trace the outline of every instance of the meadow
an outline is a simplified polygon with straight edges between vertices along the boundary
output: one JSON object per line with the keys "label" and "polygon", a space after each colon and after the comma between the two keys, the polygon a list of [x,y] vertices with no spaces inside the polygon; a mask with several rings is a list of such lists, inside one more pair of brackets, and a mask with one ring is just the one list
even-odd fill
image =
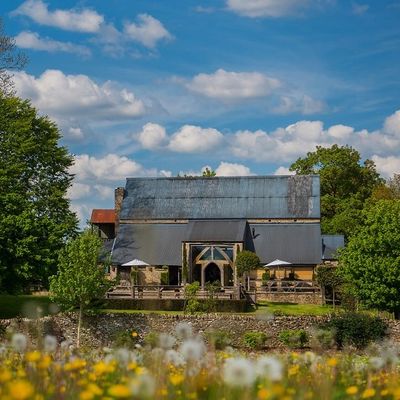
{"label": "meadow", "polygon": [[291,350],[282,353],[266,352],[244,352],[228,347],[217,350],[213,341],[205,341],[201,334],[195,334],[189,324],[178,322],[173,333],[154,335],[143,344],[138,344],[138,333],[132,330],[126,347],[101,348],[95,349],[83,348],[77,349],[72,342],[65,341],[60,344],[54,336],[46,336],[34,346],[23,334],[9,333],[0,348],[0,399],[28,400],[63,399],[95,400],[100,399],[211,399],[215,400],[320,399],[400,399],[399,347],[391,342],[374,343],[362,353],[349,349],[341,351],[303,350],[299,352]]}

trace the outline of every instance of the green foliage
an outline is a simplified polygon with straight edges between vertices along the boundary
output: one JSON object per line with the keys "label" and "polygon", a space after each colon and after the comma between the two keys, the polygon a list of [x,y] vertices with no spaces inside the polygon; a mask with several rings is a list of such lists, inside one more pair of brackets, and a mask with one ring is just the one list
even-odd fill
{"label": "green foliage", "polygon": [[216,295],[217,293],[220,289],[220,283],[218,282],[207,282],[205,288],[207,292],[207,296],[203,304],[203,310],[208,313],[212,312],[216,312],[217,308],[217,300],[218,302]]}
{"label": "green foliage", "polygon": [[279,333],[279,339],[282,343],[291,348],[303,348],[307,344],[309,340],[309,336],[307,332],[303,329],[286,329],[288,330],[284,330]]}
{"label": "green foliage", "polygon": [[161,271],[160,282],[161,280],[161,285],[168,285],[169,283],[169,273],[168,269],[166,270]]}
{"label": "green foliage", "polygon": [[393,312],[399,315],[400,311],[400,222],[400,201],[392,200],[381,200],[364,211],[364,225],[357,234],[351,237],[347,245],[341,252],[339,260],[339,272],[345,280],[350,291],[367,307]]}
{"label": "green foliage", "polygon": [[207,167],[206,167],[202,174],[203,177],[214,177],[216,176],[216,172],[214,170],[210,169]]}
{"label": "green foliage", "polygon": [[74,160],[65,147],[59,146],[60,134],[56,125],[46,117],[38,116],[37,111],[26,101],[13,97],[5,97],[0,94],[0,262],[0,291],[17,292],[33,283],[48,285],[48,277],[56,272],[58,255],[66,240],[75,234],[77,223],[76,215],[70,211],[66,194],[73,177],[68,171]]}
{"label": "green foliage", "polygon": [[270,279],[271,279],[270,270],[266,270],[262,275],[262,282],[263,284],[267,284]]}
{"label": "green foliage", "polygon": [[197,294],[200,289],[200,283],[197,281],[194,282],[190,284],[185,284],[184,293],[185,300],[184,311],[186,313],[193,314],[199,311],[201,311],[202,307],[201,303],[195,298]]}
{"label": "green foliage", "polygon": [[289,169],[299,174],[319,174],[321,187],[321,221],[323,233],[342,233],[349,237],[356,231],[362,221],[361,214],[365,202],[371,195],[374,189],[383,182],[376,170],[374,162],[367,159],[361,165],[361,158],[359,152],[348,146],[333,145],[329,148],[318,146],[314,152],[309,152],[305,158],[299,158]]}
{"label": "green foliage", "polygon": [[144,341],[147,346],[151,348],[155,348],[158,347],[159,343],[159,334],[156,332],[150,332],[145,336]]}
{"label": "green foliage", "polygon": [[344,346],[352,346],[361,349],[365,347],[370,343],[374,341],[383,339],[385,337],[387,330],[387,325],[381,318],[363,313],[356,313],[351,312],[347,313],[341,313],[333,316],[329,322],[321,326],[321,328],[332,330],[335,334],[335,340],[338,348],[342,348]]}
{"label": "green foliage", "polygon": [[110,287],[112,287],[113,282],[107,279],[104,272],[104,268],[98,265],[98,260],[102,245],[102,240],[92,233],[90,229],[86,229],[83,233],[76,238],[68,242],[64,249],[61,252],[59,258],[59,269],[58,273],[50,278],[50,298],[55,301],[64,309],[71,309],[79,307],[85,308],[93,299],[102,298]]}
{"label": "green foliage", "polygon": [[133,330],[123,330],[118,332],[114,335],[113,346],[116,348],[121,348],[134,349],[135,346],[138,342],[138,337],[137,333],[133,332],[131,331]]}
{"label": "green foliage", "polygon": [[317,329],[314,333],[312,338],[313,343],[313,347],[317,348],[317,349],[326,351],[327,350],[331,349],[335,346],[336,342],[336,333],[334,329],[328,329],[324,328],[326,329]]}
{"label": "green foliage", "polygon": [[245,250],[238,253],[235,261],[237,269],[239,276],[242,276],[245,272],[249,272],[253,270],[258,268],[260,265],[260,260],[258,256],[253,252],[246,250]]}
{"label": "green foliage", "polygon": [[315,279],[320,285],[324,287],[331,287],[335,288],[340,286],[342,284],[343,280],[336,267],[329,265],[320,265],[316,267],[316,272]]}
{"label": "green foliage", "polygon": [[225,330],[212,330],[206,332],[206,337],[210,344],[211,343],[216,350],[222,350],[228,346],[232,345],[232,337],[231,333]]}
{"label": "green foliage", "polygon": [[132,267],[130,274],[131,280],[131,284],[134,285],[138,285],[139,277],[139,272],[137,268],[138,267]]}
{"label": "green foliage", "polygon": [[263,332],[257,331],[254,331],[250,332],[246,332],[243,336],[243,341],[246,347],[248,347],[252,349],[261,349],[265,347],[265,343],[268,338],[267,334]]}

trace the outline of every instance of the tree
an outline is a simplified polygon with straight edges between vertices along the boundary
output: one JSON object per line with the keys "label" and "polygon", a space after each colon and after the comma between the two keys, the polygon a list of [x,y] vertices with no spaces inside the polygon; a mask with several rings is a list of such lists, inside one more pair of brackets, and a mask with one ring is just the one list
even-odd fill
{"label": "tree", "polygon": [[214,177],[216,176],[216,172],[214,170],[210,169],[207,166],[203,172],[202,171],[202,176],[205,177]]}
{"label": "tree", "polygon": [[260,260],[256,253],[247,250],[243,250],[237,254],[235,262],[236,264],[238,274],[241,276],[245,273],[247,273],[258,268],[260,265]]}
{"label": "tree", "polygon": [[332,292],[333,308],[335,308],[336,302],[336,293],[342,284],[343,283],[343,279],[338,272],[337,267],[330,265],[319,265],[316,269],[316,280],[321,287],[323,292],[323,298],[325,301],[325,294],[326,288],[331,288]]}
{"label": "tree", "polygon": [[88,228],[81,235],[69,241],[59,255],[59,269],[56,275],[50,276],[50,290],[51,298],[65,310],[69,310],[79,308],[78,326],[77,335],[77,348],[80,344],[80,335],[83,315],[84,311],[88,306],[92,300],[104,297],[106,293],[114,284],[114,282],[106,278],[104,265],[99,265],[99,259],[102,246],[102,240]]}
{"label": "tree", "polygon": [[36,111],[29,103],[18,98],[0,94],[0,268],[0,291],[15,292],[27,287],[33,282],[48,286],[48,277],[56,272],[58,254],[68,238],[75,234],[77,223],[76,215],[69,209],[69,201],[66,196],[67,190],[70,186],[73,176],[68,172],[74,160],[65,147],[59,146],[60,133],[56,125],[46,117],[38,116]]}
{"label": "tree", "polygon": [[389,200],[400,199],[400,174],[394,174],[394,176],[387,181],[388,182],[383,183],[375,188],[371,196],[371,200],[374,201],[385,200],[383,199]]}
{"label": "tree", "polygon": [[4,32],[2,20],[0,17],[0,93],[8,95],[14,94],[13,93],[12,73],[10,71],[21,69],[25,66],[27,59],[23,53],[16,51],[15,39],[6,35]]}
{"label": "tree", "polygon": [[307,153],[306,158],[299,158],[289,169],[299,174],[319,174],[321,189],[321,224],[323,232],[330,234],[342,233],[349,237],[356,231],[361,221],[361,212],[365,202],[371,195],[374,189],[383,182],[376,170],[374,162],[367,159],[362,164],[359,152],[348,146],[333,145],[329,148],[317,146],[316,151]]}
{"label": "tree", "polygon": [[400,316],[400,200],[382,200],[364,210],[364,224],[355,236],[351,237],[347,245],[341,252],[339,259],[339,271],[350,287],[353,295],[365,305],[372,308],[394,312],[396,316]]}

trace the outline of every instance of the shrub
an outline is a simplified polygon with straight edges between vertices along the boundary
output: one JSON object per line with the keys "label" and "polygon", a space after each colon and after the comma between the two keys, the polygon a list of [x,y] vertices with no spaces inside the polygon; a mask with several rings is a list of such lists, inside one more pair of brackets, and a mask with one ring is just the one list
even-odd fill
{"label": "shrub", "polygon": [[246,332],[243,336],[243,340],[245,345],[250,348],[253,349],[259,349],[263,348],[268,337],[264,332],[254,331],[252,332]]}
{"label": "shrub", "polygon": [[159,342],[159,334],[155,332],[151,332],[147,334],[144,339],[145,344],[151,348],[155,348],[158,346]]}
{"label": "shrub", "polygon": [[162,270],[160,276],[160,281],[161,285],[168,285],[169,283],[169,271],[167,270]]}
{"label": "shrub", "polygon": [[336,344],[340,349],[344,346],[353,346],[359,349],[366,347],[370,343],[374,341],[379,340],[385,337],[387,330],[387,325],[381,318],[363,313],[345,312],[333,316],[332,319],[321,327],[327,329],[333,329],[335,333],[335,338]]}
{"label": "shrub", "polygon": [[253,252],[246,250],[244,250],[237,254],[235,262],[237,267],[237,271],[240,277],[241,276],[246,272],[250,272],[252,270],[257,269],[260,265],[260,260],[258,256]]}
{"label": "shrub", "polygon": [[336,334],[335,330],[331,329],[317,329],[314,333],[313,331],[312,340],[312,346],[315,348],[322,350],[327,350],[332,348],[335,346],[336,342],[335,338]]}
{"label": "shrub", "polygon": [[309,340],[309,336],[307,332],[303,329],[297,329],[299,330],[291,329],[286,329],[288,330],[284,330],[279,333],[279,339],[282,343],[291,348],[303,348],[307,344]]}
{"label": "shrub", "polygon": [[221,350],[228,346],[232,344],[232,338],[230,333],[224,330],[213,330],[206,332],[206,336],[209,342],[213,345],[216,350]]}
{"label": "shrub", "polygon": [[270,276],[270,272],[271,271],[267,270],[262,274],[262,282],[265,286],[267,284],[271,277]]}
{"label": "shrub", "polygon": [[114,347],[119,348],[125,348],[132,349],[137,344],[138,340],[139,337],[137,332],[132,330],[123,330],[125,331],[120,331],[116,333],[114,338],[113,345]]}

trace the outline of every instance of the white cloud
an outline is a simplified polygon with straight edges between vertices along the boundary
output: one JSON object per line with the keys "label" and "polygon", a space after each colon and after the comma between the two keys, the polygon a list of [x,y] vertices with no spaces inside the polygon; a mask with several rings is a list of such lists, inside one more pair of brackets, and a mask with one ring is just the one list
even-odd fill
{"label": "white cloud", "polygon": [[172,36],[160,21],[150,15],[146,14],[139,14],[137,17],[138,23],[131,22],[127,22],[124,27],[124,33],[131,39],[142,44],[144,46],[150,48],[154,48],[159,41],[172,39]]}
{"label": "white cloud", "polygon": [[227,0],[227,5],[230,10],[240,15],[250,17],[282,17],[294,15],[308,6],[313,3],[309,0]]}
{"label": "white cloud", "polygon": [[[108,81],[102,84],[98,84],[85,75],[66,75],[60,70],[47,70],[37,78],[24,72],[15,72],[14,77],[15,85],[18,93],[21,97],[30,98],[35,106],[42,112],[47,114],[58,121],[66,121],[87,120],[95,122],[128,119],[140,117],[146,113],[146,108],[142,100],[138,99],[132,92],[124,88],[120,88],[115,82]],[[74,124],[71,133],[75,138],[82,133]]]}
{"label": "white cloud", "polygon": [[87,57],[91,55],[90,49],[84,46],[78,45],[68,42],[62,42],[54,40],[47,38],[41,38],[38,33],[26,31],[24,31],[15,36],[16,45],[21,48],[25,49],[29,49],[45,51],[50,52],[64,52],[76,54]]}
{"label": "white cloud", "polygon": [[76,182],[68,189],[67,196],[72,200],[76,200],[85,197],[89,195],[91,191],[91,189],[90,185],[82,183]]}
{"label": "white cloud", "polygon": [[93,33],[99,31],[101,25],[104,21],[104,17],[93,10],[85,8],[64,10],[58,9],[50,12],[47,4],[41,0],[27,0],[18,7],[11,15],[21,15],[29,17],[34,21],[42,25],[57,27],[64,30],[73,31]]}
{"label": "white cloud", "polygon": [[378,172],[379,172],[384,176],[387,178],[391,177],[395,174],[399,174],[400,172],[400,157],[396,156],[391,156],[383,157],[375,155],[371,158],[375,162]]}
{"label": "white cloud", "polygon": [[386,119],[384,123],[384,131],[389,134],[391,135],[400,137],[400,109],[393,114],[387,118]]}
{"label": "white cloud", "polygon": [[190,82],[186,83],[186,87],[192,91],[211,98],[215,98],[221,100],[239,100],[267,96],[275,89],[280,86],[279,80],[269,77],[264,74],[257,72],[228,72],[223,69],[219,69],[211,74],[202,73],[195,76]]}
{"label": "white cloud", "polygon": [[251,172],[250,168],[242,164],[235,163],[221,162],[217,169],[215,171],[217,176],[244,176],[255,175]]}
{"label": "white cloud", "polygon": [[294,172],[289,170],[289,168],[282,166],[280,166],[275,170],[274,175],[293,175],[296,173]]}
{"label": "white cloud", "polygon": [[170,137],[169,149],[173,151],[186,153],[199,152],[205,152],[214,149],[222,143],[224,136],[218,130],[210,128],[202,128],[198,126],[188,125],[184,125]]}
{"label": "white cloud", "polygon": [[146,123],[143,127],[141,132],[137,136],[137,140],[139,141],[143,148],[148,149],[156,149],[161,147],[167,143],[167,138],[166,129],[162,126],[158,124],[152,123]]}
{"label": "white cloud", "polygon": [[304,94],[288,93],[280,97],[280,104],[273,109],[274,112],[280,114],[299,113],[304,115],[308,115],[318,113],[324,110],[325,106],[324,101],[316,100],[309,96]]}

